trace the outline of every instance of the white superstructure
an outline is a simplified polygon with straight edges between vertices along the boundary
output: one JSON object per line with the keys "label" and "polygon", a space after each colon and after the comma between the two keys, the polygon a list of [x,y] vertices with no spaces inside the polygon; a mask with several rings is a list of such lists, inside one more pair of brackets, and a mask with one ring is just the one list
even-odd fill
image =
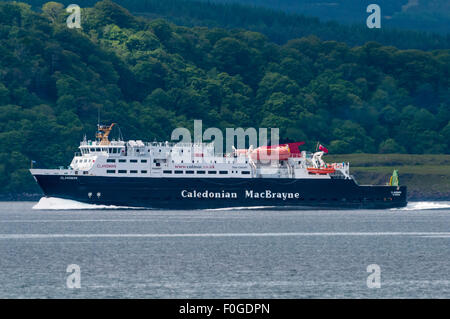
{"label": "white superstructure", "polygon": [[[350,179],[348,163],[340,163],[326,164],[322,159],[323,152],[311,153],[303,151],[290,152],[288,143],[270,148],[265,147],[245,150],[235,150],[227,154],[215,154],[213,143],[180,143],[158,142],[149,143],[138,140],[123,141],[119,140],[108,141],[108,134],[112,127],[105,127],[99,126],[99,133],[96,141],[84,140],[80,143],[79,150],[75,155],[67,169],[49,170],[39,170],[41,174],[78,175],[124,177],[196,178],[309,178],[323,179],[338,178]],[[275,158],[279,149],[281,155]],[[269,156],[263,156],[268,152]]]}

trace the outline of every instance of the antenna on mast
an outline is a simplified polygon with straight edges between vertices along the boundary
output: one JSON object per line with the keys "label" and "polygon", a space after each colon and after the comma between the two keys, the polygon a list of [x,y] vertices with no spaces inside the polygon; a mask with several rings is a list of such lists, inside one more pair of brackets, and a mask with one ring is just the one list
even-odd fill
{"label": "antenna on mast", "polygon": [[120,126],[117,126],[119,131],[119,138],[118,136],[120,142],[121,141],[123,140],[123,136],[121,131]]}
{"label": "antenna on mast", "polygon": [[98,106],[98,117],[97,126],[99,129],[100,125],[100,106]]}

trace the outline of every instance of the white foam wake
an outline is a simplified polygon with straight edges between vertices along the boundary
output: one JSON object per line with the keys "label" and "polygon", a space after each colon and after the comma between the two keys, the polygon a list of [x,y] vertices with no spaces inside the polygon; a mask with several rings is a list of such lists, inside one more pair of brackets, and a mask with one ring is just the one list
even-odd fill
{"label": "white foam wake", "polygon": [[[84,203],[72,200],[64,199],[53,197],[42,197],[37,204],[33,205],[33,209],[40,210],[77,210],[110,209],[142,209],[144,208],[125,206],[104,205],[90,204]],[[440,202],[409,202],[407,206],[402,208],[394,208],[391,210],[421,210],[444,209],[450,209],[450,201],[444,201]],[[260,207],[233,207],[213,209],[208,209],[213,211],[228,210],[257,209],[266,209],[269,207],[262,206]]]}
{"label": "white foam wake", "polygon": [[81,210],[104,209],[140,209],[136,207],[105,205],[89,204],[76,201],[72,200],[64,199],[53,197],[42,197],[37,204],[33,206],[33,209],[40,210]]}
{"label": "white foam wake", "polygon": [[450,209],[450,202],[448,201],[434,202],[429,202],[425,201],[427,202],[409,202],[407,206],[402,208],[395,208],[392,210],[423,210],[442,209]]}

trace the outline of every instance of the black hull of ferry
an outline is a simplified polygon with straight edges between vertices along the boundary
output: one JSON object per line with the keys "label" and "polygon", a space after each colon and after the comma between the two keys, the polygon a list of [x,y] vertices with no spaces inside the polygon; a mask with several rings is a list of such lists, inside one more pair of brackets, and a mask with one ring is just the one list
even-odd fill
{"label": "black hull of ferry", "polygon": [[45,196],[68,199],[91,204],[164,209],[209,209],[235,207],[273,207],[280,209],[378,209],[401,207],[406,206],[406,186],[360,186],[350,179],[292,179],[270,178],[178,178],[112,177],[52,175],[34,175]]}

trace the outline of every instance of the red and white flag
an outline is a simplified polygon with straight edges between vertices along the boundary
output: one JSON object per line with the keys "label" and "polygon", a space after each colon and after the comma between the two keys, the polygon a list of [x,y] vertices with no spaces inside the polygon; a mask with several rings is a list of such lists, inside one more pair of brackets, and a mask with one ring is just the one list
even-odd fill
{"label": "red and white flag", "polygon": [[319,150],[325,152],[323,153],[328,153],[328,149],[325,147],[321,145],[319,145]]}

